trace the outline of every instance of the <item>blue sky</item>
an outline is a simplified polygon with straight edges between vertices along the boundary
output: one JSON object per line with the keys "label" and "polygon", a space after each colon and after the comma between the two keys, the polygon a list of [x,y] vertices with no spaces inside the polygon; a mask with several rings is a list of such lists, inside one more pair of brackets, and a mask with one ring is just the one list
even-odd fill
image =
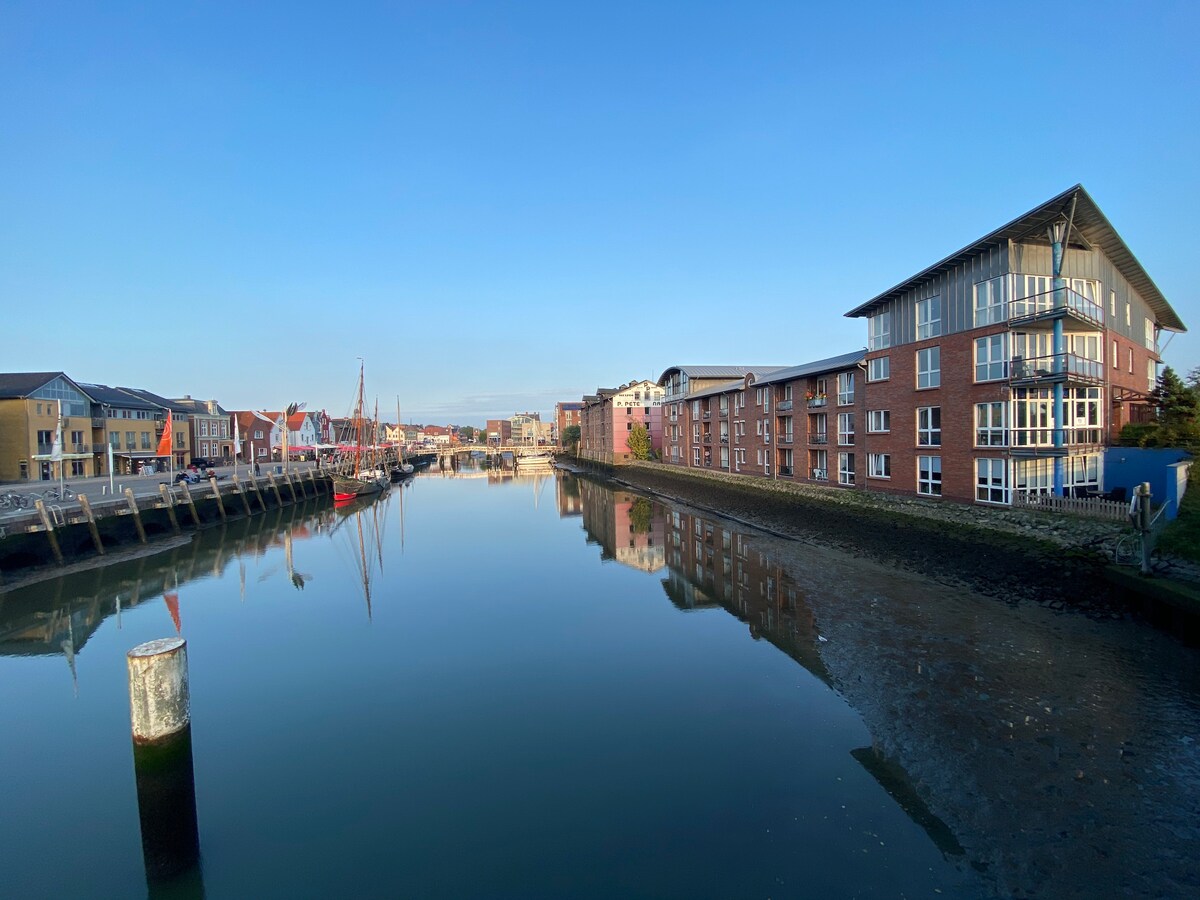
{"label": "blue sky", "polygon": [[[1188,326],[1200,330],[1195,264],[1200,196],[1200,3],[812,4],[796,3],[441,3],[0,3],[0,370],[64,370],[79,380],[143,386],[160,394],[215,397],[232,409],[302,400],[340,415],[350,407],[360,355],[366,362],[368,392],[407,420],[480,424],[485,417],[538,409],[682,363],[795,364],[864,346],[865,324],[842,313],[1073,184],[1082,181]],[[1166,361],[1182,372],[1200,364],[1200,338],[1183,333],[1167,347]]]}

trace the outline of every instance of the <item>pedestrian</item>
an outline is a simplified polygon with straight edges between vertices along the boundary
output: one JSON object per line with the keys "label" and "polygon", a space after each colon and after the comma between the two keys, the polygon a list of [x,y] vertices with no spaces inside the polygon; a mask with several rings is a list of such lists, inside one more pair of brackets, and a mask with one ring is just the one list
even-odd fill
{"label": "pedestrian", "polygon": [[254,472],[256,476],[261,474],[260,466],[257,459],[254,464]]}

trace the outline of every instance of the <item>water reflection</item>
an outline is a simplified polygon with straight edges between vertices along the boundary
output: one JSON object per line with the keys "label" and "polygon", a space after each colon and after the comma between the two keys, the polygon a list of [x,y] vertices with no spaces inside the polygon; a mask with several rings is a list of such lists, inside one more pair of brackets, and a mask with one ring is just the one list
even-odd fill
{"label": "water reflection", "polygon": [[671,503],[652,502],[646,527],[630,528],[638,496],[585,480],[579,488],[589,540],[602,544],[604,557],[618,559],[631,534],[665,535],[666,595],[678,610],[689,613],[720,609],[746,623],[751,637],[768,641],[851,702],[872,734],[872,743],[850,753],[948,858],[966,857],[996,895],[1092,895],[1104,889],[1176,895],[1200,889],[1200,878],[1179,853],[1181,836],[1200,837],[1194,818],[1200,803],[1200,673],[1196,651],[1137,622],[1103,622],[1033,606],[1014,607],[829,549],[773,536]]}

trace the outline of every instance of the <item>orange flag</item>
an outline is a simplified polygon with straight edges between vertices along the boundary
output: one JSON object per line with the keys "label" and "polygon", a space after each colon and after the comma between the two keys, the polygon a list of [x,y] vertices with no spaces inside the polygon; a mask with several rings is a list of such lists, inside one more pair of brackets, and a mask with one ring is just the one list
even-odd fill
{"label": "orange flag", "polygon": [[165,423],[163,434],[158,445],[157,456],[170,456],[172,451],[172,417],[171,410],[168,409],[168,413]]}

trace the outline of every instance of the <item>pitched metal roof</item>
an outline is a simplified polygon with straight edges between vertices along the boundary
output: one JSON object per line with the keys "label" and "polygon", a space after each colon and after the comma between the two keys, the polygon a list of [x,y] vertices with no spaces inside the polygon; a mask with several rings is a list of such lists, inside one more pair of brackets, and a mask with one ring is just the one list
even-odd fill
{"label": "pitched metal roof", "polygon": [[141,409],[158,410],[160,407],[145,399],[116,388],[106,385],[78,382],[79,388],[94,401],[112,407],[130,409]]}
{"label": "pitched metal roof", "polygon": [[35,373],[0,373],[0,398],[8,399],[25,398],[58,376],[66,377],[63,372],[39,372]]}
{"label": "pitched metal roof", "polygon": [[159,408],[172,410],[172,412],[186,415],[194,412],[188,407],[143,389],[119,387],[118,390],[132,396],[140,398]]}
{"label": "pitched metal roof", "polygon": [[702,366],[679,365],[667,367],[657,381],[658,386],[664,386],[669,374],[677,371],[685,375],[690,379],[713,378],[727,378],[731,380],[741,378],[752,372],[757,378],[775,371],[784,367],[776,366],[716,366],[712,365]]}
{"label": "pitched metal roof", "polygon": [[1044,242],[1047,227],[1056,221],[1069,215],[1074,202],[1073,226],[1069,241],[1071,245],[1089,250],[1100,249],[1113,263],[1130,284],[1147,302],[1161,327],[1173,331],[1186,331],[1186,327],[1112,225],[1082,186],[1077,184],[1069,189],[846,313],[846,317],[862,317],[877,306],[900,295],[975,256],[990,246],[1009,241],[1035,240]]}
{"label": "pitched metal roof", "polygon": [[845,369],[856,365],[866,358],[866,349],[861,349],[856,351],[803,364],[793,367],[777,371],[768,376],[756,380],[757,385],[768,384],[784,382],[813,375]]}

